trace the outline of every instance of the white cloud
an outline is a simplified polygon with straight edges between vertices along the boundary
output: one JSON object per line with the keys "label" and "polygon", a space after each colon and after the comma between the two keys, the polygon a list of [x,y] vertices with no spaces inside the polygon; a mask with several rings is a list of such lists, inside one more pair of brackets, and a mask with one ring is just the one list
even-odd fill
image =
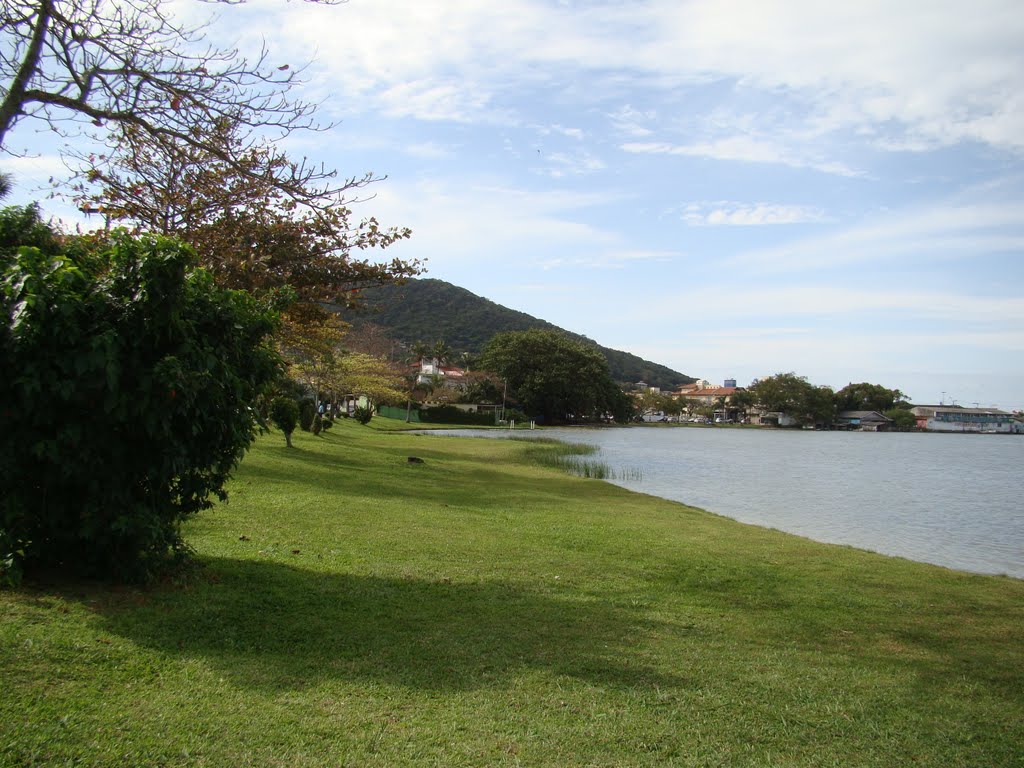
{"label": "white cloud", "polygon": [[[346,109],[381,102],[388,111],[434,119],[491,119],[490,110],[504,92],[570,83],[587,74],[601,79],[613,61],[617,75],[603,79],[606,90],[582,94],[596,100],[614,90],[645,88],[667,91],[722,79],[735,82],[746,94],[763,94],[769,101],[785,95],[805,105],[793,119],[812,131],[877,129],[879,143],[915,142],[923,146],[939,146],[970,139],[1018,150],[1024,149],[1024,112],[1019,73],[1024,70],[1024,17],[1016,0],[979,0],[969,6],[955,0],[910,0],[897,4],[878,0],[842,5],[801,0],[775,5],[752,0],[616,2],[572,7],[533,0],[509,0],[498,5],[482,0],[454,0],[439,6],[408,0],[381,0],[330,7],[288,5],[276,8],[276,22],[298,54],[316,50],[327,81],[346,95]],[[729,157],[746,156],[729,136],[694,146]],[[623,114],[617,122],[636,136],[651,127]]]}
{"label": "white cloud", "polygon": [[413,238],[400,246],[402,258],[429,258],[432,272],[445,266],[486,270],[513,260],[520,265],[527,259],[539,263],[548,259],[541,255],[557,251],[570,261],[580,254],[615,249],[621,245],[618,233],[581,221],[580,211],[617,200],[608,194],[567,192],[554,190],[538,192],[465,180],[401,182],[391,180],[379,188],[372,204],[374,214],[382,223],[408,225],[413,231]]}
{"label": "white cloud", "polygon": [[848,264],[883,261],[898,256],[918,255],[923,257],[941,254],[971,258],[990,252],[1024,249],[1024,201],[985,203],[960,203],[952,202],[877,216],[863,223],[825,235],[797,240],[783,245],[746,251],[727,260],[734,267],[765,272],[796,272]]}
{"label": "white cloud", "polygon": [[755,316],[763,318],[804,316],[875,315],[881,312],[889,312],[901,316],[947,321],[961,327],[974,323],[1024,323],[1024,297],[1016,296],[1001,297],[965,295],[951,292],[890,290],[876,284],[866,288],[844,288],[833,285],[811,283],[790,287],[775,287],[771,289],[731,290],[725,294],[688,297],[686,306],[692,311],[725,320]]}
{"label": "white cloud", "polygon": [[558,135],[574,139],[578,141],[584,139],[585,133],[581,128],[567,127],[556,124],[548,126],[538,126],[537,131],[542,135]]}
{"label": "white cloud", "polygon": [[808,206],[762,203],[742,203],[727,201],[721,201],[712,203],[690,203],[683,208],[682,217],[687,224],[698,226],[752,226],[782,224],[815,223],[825,220],[824,212],[819,208]]}
{"label": "white cloud", "polygon": [[654,134],[653,130],[646,125],[656,120],[657,114],[653,111],[639,111],[628,104],[607,115],[616,131],[634,139],[645,138]]}
{"label": "white cloud", "polygon": [[400,146],[399,149],[409,155],[422,158],[433,159],[438,159],[451,156],[452,150],[449,148],[433,142],[418,142]]}
{"label": "white cloud", "polygon": [[709,158],[719,160],[783,165],[795,168],[808,168],[831,174],[850,177],[859,176],[863,173],[850,168],[840,162],[810,156],[815,151],[807,147],[801,148],[789,147],[775,140],[760,139],[745,135],[736,135],[693,144],[674,144],[663,142],[627,142],[620,147],[626,152],[643,154],[659,154]]}
{"label": "white cloud", "polygon": [[677,252],[653,250],[637,250],[614,248],[601,251],[597,251],[580,256],[569,258],[555,258],[546,260],[540,263],[541,268],[547,271],[558,269],[578,270],[583,269],[623,269],[641,262],[668,262],[679,256]]}
{"label": "white cloud", "polygon": [[395,84],[381,91],[377,98],[381,110],[388,116],[398,118],[411,116],[421,120],[433,121],[515,123],[515,117],[506,112],[492,107],[486,89],[475,89],[462,82],[419,79]]}
{"label": "white cloud", "polygon": [[41,190],[50,188],[50,178],[58,179],[66,177],[69,173],[68,169],[59,155],[51,154],[40,155],[20,156],[0,155],[0,170],[10,174],[16,187],[23,189]]}
{"label": "white cloud", "polygon": [[584,150],[578,150],[571,152],[540,153],[538,156],[544,164],[541,170],[543,174],[557,179],[569,176],[576,176],[595,172],[603,169],[607,166],[601,159]]}

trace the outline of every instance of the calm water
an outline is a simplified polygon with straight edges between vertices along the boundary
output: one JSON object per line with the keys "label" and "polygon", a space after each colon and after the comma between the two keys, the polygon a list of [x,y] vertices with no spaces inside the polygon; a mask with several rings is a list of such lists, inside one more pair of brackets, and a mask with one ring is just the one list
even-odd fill
{"label": "calm water", "polygon": [[957,435],[676,428],[587,429],[544,430],[544,436],[597,445],[601,450],[593,459],[606,463],[616,474],[642,472],[642,478],[611,482],[631,489],[689,504],[745,522],[802,535],[819,541],[843,544],[964,570],[1024,577],[1024,499],[1021,492],[1021,473],[1024,468],[1024,438],[998,435]]}

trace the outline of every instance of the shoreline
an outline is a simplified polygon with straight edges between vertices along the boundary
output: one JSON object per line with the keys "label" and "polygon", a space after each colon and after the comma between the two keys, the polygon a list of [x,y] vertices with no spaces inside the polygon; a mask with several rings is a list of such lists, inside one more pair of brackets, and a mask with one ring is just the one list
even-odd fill
{"label": "shoreline", "polygon": [[56,763],[193,765],[394,766],[736,765],[1013,766],[1024,738],[1023,584],[1015,579],[972,575],[784,534],[535,464],[525,442],[437,440],[340,424],[321,437],[297,433],[290,451],[278,431],[262,436],[236,472],[229,501],[191,520],[185,533],[202,566],[181,581],[140,590],[92,585],[32,586],[0,593],[0,668],[6,687],[0,706],[0,764]]}

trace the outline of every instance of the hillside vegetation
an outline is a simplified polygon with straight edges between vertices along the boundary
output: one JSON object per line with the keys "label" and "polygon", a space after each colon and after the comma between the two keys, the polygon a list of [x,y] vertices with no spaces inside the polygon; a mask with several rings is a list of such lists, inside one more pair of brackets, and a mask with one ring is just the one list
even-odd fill
{"label": "hillside vegetation", "polygon": [[445,341],[454,351],[478,354],[496,333],[531,329],[556,330],[580,341],[595,345],[606,356],[612,378],[621,383],[646,382],[652,386],[668,389],[692,382],[694,378],[626,352],[606,348],[583,336],[569,332],[541,319],[505,307],[444,281],[433,279],[415,279],[401,285],[388,285],[365,290],[363,295],[369,310],[365,314],[345,316],[352,323],[371,322],[386,328],[394,339],[405,343]]}
{"label": "hillside vegetation", "polygon": [[965,574],[745,526],[705,512],[555,471],[542,459],[559,446],[521,442],[385,433],[403,423],[377,418],[366,427],[344,419],[322,438],[299,432],[290,450],[280,432],[261,437],[230,485],[231,501],[189,522],[185,534],[203,566],[178,582],[147,590],[39,583],[0,593],[0,765],[108,766],[520,766],[935,766],[1019,767],[1024,734],[1024,581]]}

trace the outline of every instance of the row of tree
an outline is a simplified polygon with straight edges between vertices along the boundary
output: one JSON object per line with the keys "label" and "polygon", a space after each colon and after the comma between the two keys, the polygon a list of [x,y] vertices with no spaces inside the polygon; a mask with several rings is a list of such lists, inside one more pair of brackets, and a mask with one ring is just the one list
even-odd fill
{"label": "row of tree", "polygon": [[751,409],[784,414],[800,425],[823,426],[831,425],[842,411],[876,411],[892,419],[896,428],[912,428],[916,421],[906,397],[900,390],[869,383],[852,383],[837,391],[825,386],[814,385],[805,378],[789,371],[761,379],[727,397],[721,397],[711,404],[653,392],[644,393],[637,401],[641,411],[660,411],[675,417],[685,413],[710,418],[715,413],[735,414],[742,420]]}

